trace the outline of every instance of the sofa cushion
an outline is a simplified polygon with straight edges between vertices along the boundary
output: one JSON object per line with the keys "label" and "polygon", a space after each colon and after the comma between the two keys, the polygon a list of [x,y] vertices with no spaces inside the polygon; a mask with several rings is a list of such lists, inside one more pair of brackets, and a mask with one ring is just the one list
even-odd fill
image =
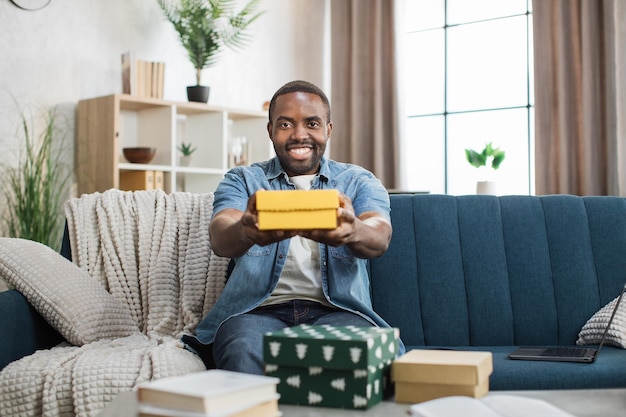
{"label": "sofa cushion", "polygon": [[[626,357],[624,350],[609,346],[605,346],[593,364],[583,364],[563,362],[513,360],[508,358],[509,354],[520,346],[457,346],[454,350],[471,351],[491,351],[493,356],[493,372],[489,379],[489,391],[511,390],[596,389],[624,387],[624,373],[626,369]],[[450,349],[450,347],[440,346],[434,346],[430,348]],[[407,346],[407,351],[418,346]]]}
{"label": "sofa cushion", "polygon": [[[603,307],[590,318],[583,327],[580,332],[577,344],[582,345],[588,345],[599,344],[610,319],[616,304],[620,296],[618,296]],[[623,348],[626,348],[626,298],[620,302],[620,303],[610,327],[605,340],[605,344]]]}
{"label": "sofa cushion", "polygon": [[78,346],[102,339],[125,337],[139,332],[137,324],[132,318],[128,308],[106,291],[104,287],[84,271],[47,246],[33,241],[15,238],[0,238],[0,275],[26,297],[30,304],[69,342]]}

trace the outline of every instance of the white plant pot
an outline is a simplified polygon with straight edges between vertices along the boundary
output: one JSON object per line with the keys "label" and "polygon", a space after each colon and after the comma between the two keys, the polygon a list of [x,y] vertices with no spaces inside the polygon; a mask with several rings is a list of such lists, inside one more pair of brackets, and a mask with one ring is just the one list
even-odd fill
{"label": "white plant pot", "polygon": [[179,158],[179,166],[183,167],[187,167],[190,166],[191,162],[191,156],[182,156],[182,154]]}
{"label": "white plant pot", "polygon": [[497,193],[497,186],[496,182],[490,181],[478,181],[477,183],[476,190],[477,195],[478,194],[489,195],[496,195]]}

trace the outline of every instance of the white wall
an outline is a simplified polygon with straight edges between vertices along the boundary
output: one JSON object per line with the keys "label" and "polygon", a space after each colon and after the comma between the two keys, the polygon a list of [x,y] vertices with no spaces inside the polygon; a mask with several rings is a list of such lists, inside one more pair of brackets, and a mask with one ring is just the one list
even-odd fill
{"label": "white wall", "polygon": [[[126,51],[133,51],[138,59],[164,61],[166,66],[164,99],[186,101],[186,86],[195,84],[195,72],[178,40],[176,32],[164,18],[156,0],[52,0],[48,6],[38,11],[25,11],[16,7],[8,0],[0,0],[0,54],[0,162],[11,162],[22,143],[16,131],[18,127],[18,108],[28,106],[36,110],[58,106],[70,122],[71,144],[74,140],[73,121],[77,100],[121,92],[120,55]],[[278,87],[288,81],[298,78],[306,79],[321,86],[325,86],[323,48],[324,0],[261,0],[259,8],[267,12],[251,27],[252,42],[238,52],[226,51],[216,65],[203,72],[203,83],[211,87],[209,104],[248,109],[260,109]],[[68,160],[72,160],[73,148],[68,148]]]}

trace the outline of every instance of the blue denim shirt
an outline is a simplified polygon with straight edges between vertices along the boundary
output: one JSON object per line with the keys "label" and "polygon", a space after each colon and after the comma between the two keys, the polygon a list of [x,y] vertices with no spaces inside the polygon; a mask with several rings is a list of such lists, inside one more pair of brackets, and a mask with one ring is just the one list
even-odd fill
{"label": "blue denim shirt", "polygon": [[[251,311],[262,303],[272,292],[277,283],[287,257],[290,238],[267,246],[253,245],[245,255],[234,259],[235,266],[220,297],[213,308],[199,324],[196,330],[196,340],[204,345],[211,344],[219,326],[230,317]],[[366,260],[354,256],[346,246],[331,247],[320,243],[322,288],[327,301],[336,307],[353,312],[365,318],[375,326],[390,327],[372,308],[366,264]],[[351,198],[356,216],[369,211],[379,212],[389,220],[390,206],[388,193],[377,178],[370,172],[360,167],[322,158],[319,176],[313,180],[312,189],[337,189]],[[215,192],[213,216],[228,207],[245,211],[249,197],[261,188],[271,190],[291,190],[296,188],[289,180],[277,157],[264,162],[256,163],[249,167],[237,167],[229,170]]]}

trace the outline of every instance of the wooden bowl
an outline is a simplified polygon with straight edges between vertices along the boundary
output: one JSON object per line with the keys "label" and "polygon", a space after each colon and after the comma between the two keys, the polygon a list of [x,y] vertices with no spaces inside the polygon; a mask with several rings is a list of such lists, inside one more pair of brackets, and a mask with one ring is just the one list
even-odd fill
{"label": "wooden bowl", "polygon": [[153,159],[156,153],[156,148],[152,147],[128,147],[123,149],[123,154],[127,161],[131,163],[147,164]]}

